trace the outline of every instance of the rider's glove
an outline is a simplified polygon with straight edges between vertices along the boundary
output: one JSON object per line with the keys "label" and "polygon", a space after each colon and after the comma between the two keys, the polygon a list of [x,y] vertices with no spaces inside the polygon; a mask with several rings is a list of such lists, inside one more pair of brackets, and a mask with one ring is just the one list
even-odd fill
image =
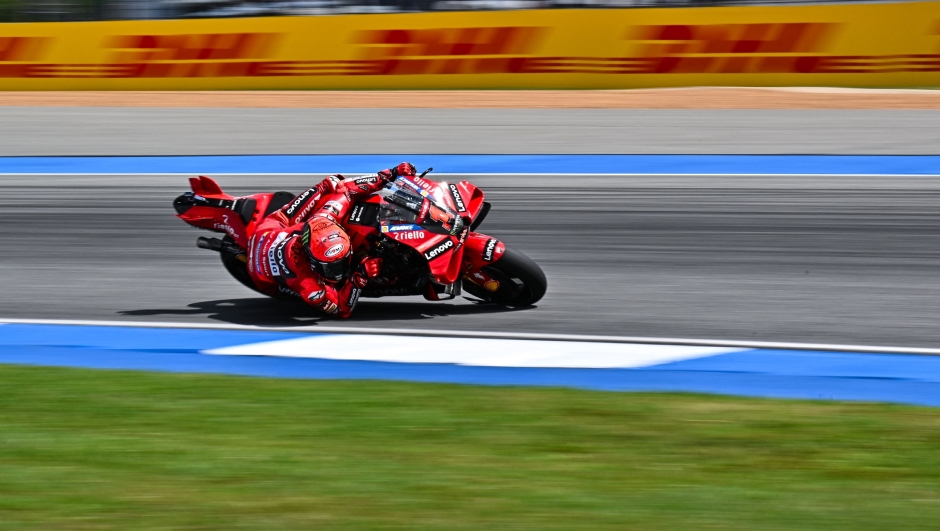
{"label": "rider's glove", "polygon": [[377,173],[379,179],[386,183],[393,182],[396,178],[396,174],[394,173],[394,169],[387,169],[381,171]]}
{"label": "rider's glove", "polygon": [[382,258],[366,257],[360,264],[362,270],[368,278],[376,278],[380,273],[382,265]]}
{"label": "rider's glove", "polygon": [[356,286],[361,289],[365,287],[368,281],[368,279],[377,277],[380,273],[382,265],[382,258],[365,257],[362,261],[357,269],[357,271],[352,274],[351,279]]}
{"label": "rider's glove", "polygon": [[396,167],[392,169],[396,176],[416,176],[416,169],[414,165],[407,162],[403,162]]}
{"label": "rider's glove", "polygon": [[404,162],[393,168],[384,171],[379,173],[381,174],[387,172],[392,178],[388,180],[393,180],[400,176],[416,176],[416,169],[414,165],[408,162]]}

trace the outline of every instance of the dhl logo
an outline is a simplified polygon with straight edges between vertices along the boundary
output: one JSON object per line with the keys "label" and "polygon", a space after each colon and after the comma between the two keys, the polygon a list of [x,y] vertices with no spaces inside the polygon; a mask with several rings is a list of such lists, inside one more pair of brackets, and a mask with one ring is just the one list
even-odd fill
{"label": "dhl logo", "polygon": [[534,27],[472,27],[466,28],[416,29],[411,30],[397,29],[364,31],[359,34],[356,42],[364,47],[363,58],[367,60],[413,57],[466,56],[492,56],[524,54],[534,49],[540,35],[544,33],[544,28]]}
{"label": "dhl logo", "polygon": [[[42,48],[35,38],[12,37],[0,40],[0,77],[53,78],[161,78],[265,76],[265,59],[270,56],[281,34],[270,33],[231,33],[224,34],[138,35],[123,35],[111,37],[107,48],[113,52],[109,62],[96,64],[15,63],[11,61],[33,61],[38,58]],[[52,39],[39,39],[44,42]]]}
{"label": "dhl logo", "polygon": [[517,71],[520,63],[518,58],[536,49],[541,36],[546,33],[545,28],[516,26],[490,27],[373,30],[360,32],[354,41],[362,47],[361,60],[369,65],[365,73],[375,75],[462,74],[504,73]]}
{"label": "dhl logo", "polygon": [[668,55],[699,54],[762,54],[815,53],[821,51],[827,38],[831,37],[837,25],[828,23],[764,23],[758,24],[691,25],[668,25],[640,26],[633,29],[634,39],[646,44],[639,56],[652,57]]}
{"label": "dhl logo", "polygon": [[818,58],[839,25],[828,23],[761,23],[756,24],[688,25],[667,25],[639,26],[632,31],[635,40],[642,44],[636,57],[649,59],[640,65],[644,73],[811,73],[820,65]]}
{"label": "dhl logo", "polygon": [[0,62],[15,62],[34,61],[38,59],[44,52],[51,39],[46,37],[0,37]]}
{"label": "dhl logo", "polygon": [[551,29],[546,27],[516,26],[367,30],[352,34],[354,59],[316,60],[274,60],[283,33],[222,33],[159,35],[118,35],[105,40],[108,60],[102,63],[45,63],[39,61],[53,41],[45,37],[0,37],[0,78],[201,78],[438,75],[495,74],[572,74],[585,75],[785,73],[811,74],[834,73],[940,72],[940,54],[874,55],[837,56],[824,54],[839,32],[840,24],[812,22],[778,23],[634,26],[621,34],[634,49],[624,56],[548,56],[538,54]]}
{"label": "dhl logo", "polygon": [[119,63],[141,63],[171,61],[224,61],[258,59],[269,57],[280,34],[268,33],[232,33],[228,34],[139,35],[114,36],[111,40],[109,48],[116,52],[112,62]]}
{"label": "dhl logo", "polygon": [[111,39],[110,48],[114,51],[108,77],[169,78],[205,77],[250,77],[259,75],[265,62],[260,60],[270,57],[281,35],[276,33],[226,33],[218,34],[138,35],[117,36]]}

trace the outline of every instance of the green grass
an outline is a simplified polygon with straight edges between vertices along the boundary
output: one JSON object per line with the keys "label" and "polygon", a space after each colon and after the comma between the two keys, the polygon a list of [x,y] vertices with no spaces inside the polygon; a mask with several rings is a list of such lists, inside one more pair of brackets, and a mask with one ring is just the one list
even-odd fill
{"label": "green grass", "polygon": [[766,400],[671,394],[602,393],[559,389],[500,388],[373,382],[301,381],[0,366],[0,530],[430,529],[635,530],[701,529],[768,530],[940,530],[940,410],[905,406]]}

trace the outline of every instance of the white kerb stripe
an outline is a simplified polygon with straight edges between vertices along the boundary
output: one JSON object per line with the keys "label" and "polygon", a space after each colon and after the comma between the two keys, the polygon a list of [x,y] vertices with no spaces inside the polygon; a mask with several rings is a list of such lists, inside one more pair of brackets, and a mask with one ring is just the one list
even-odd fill
{"label": "white kerb stripe", "polygon": [[719,347],[561,341],[547,341],[377,335],[321,335],[294,339],[248,344],[202,351],[206,355],[266,356],[408,363],[436,363],[475,366],[549,368],[635,368],[741,351],[746,349]]}

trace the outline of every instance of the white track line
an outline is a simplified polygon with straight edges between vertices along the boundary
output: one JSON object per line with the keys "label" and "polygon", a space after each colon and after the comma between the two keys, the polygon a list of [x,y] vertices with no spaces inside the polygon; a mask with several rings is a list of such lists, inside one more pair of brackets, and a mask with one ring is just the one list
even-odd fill
{"label": "white track line", "polygon": [[428,363],[491,367],[563,368],[581,369],[638,368],[746,351],[750,349],[703,346],[658,345],[627,343],[609,343],[454,337],[422,337],[394,335],[313,334],[298,338],[244,344],[205,350],[203,354],[233,356],[260,356],[368,361],[396,363]]}
{"label": "white track line", "polygon": [[921,348],[859,345],[722,340],[620,336],[604,336],[557,334],[490,332],[430,330],[426,329],[378,328],[327,326],[270,327],[219,323],[196,323],[133,321],[29,319],[5,318],[0,317],[0,323],[87,326],[98,326],[219,330],[292,332],[304,333],[354,334],[412,336],[536,340],[593,342],[600,343],[624,343],[687,346],[704,346],[759,349],[804,350],[887,354],[940,355],[940,348]]}

